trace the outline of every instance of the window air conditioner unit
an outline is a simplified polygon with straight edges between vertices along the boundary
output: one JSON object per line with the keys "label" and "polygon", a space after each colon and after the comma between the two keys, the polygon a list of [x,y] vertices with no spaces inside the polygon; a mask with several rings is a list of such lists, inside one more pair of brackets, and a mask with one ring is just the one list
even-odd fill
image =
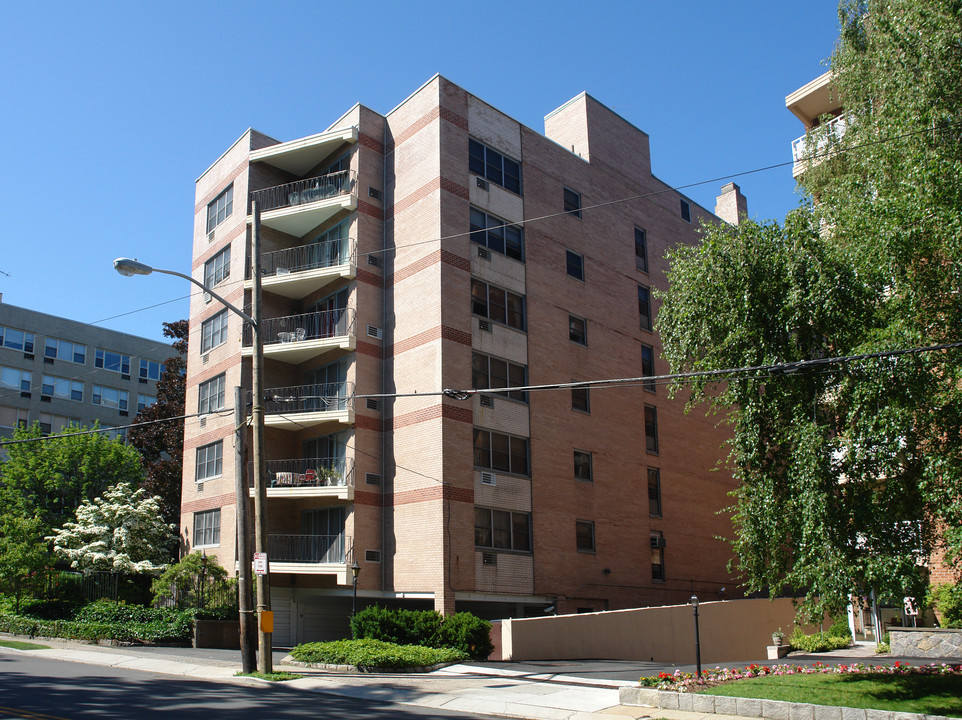
{"label": "window air conditioner unit", "polygon": [[494,407],[494,399],[491,395],[483,394],[479,396],[480,405],[486,407]]}
{"label": "window air conditioner unit", "polygon": [[486,260],[490,260],[491,256],[490,250],[487,248],[478,246],[478,256]]}
{"label": "window air conditioner unit", "polygon": [[492,486],[495,486],[497,483],[497,479],[496,474],[488,472],[481,472],[481,484]]}
{"label": "window air conditioner unit", "polygon": [[492,327],[491,322],[487,320],[482,319],[478,321],[480,330],[487,332],[492,332]]}
{"label": "window air conditioner unit", "polygon": [[666,539],[663,537],[651,537],[651,548],[666,548],[667,544],[666,543]]}
{"label": "window air conditioner unit", "polygon": [[489,184],[487,180],[481,177],[477,177],[477,187],[484,190],[489,190]]}

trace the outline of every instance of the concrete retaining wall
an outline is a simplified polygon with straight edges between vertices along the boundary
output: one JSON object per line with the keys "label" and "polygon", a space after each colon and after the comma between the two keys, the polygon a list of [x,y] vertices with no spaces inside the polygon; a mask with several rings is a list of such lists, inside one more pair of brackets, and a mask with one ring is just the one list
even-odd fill
{"label": "concrete retaining wall", "polygon": [[944,628],[902,628],[889,630],[891,653],[897,656],[919,657],[926,658],[962,658],[962,629]]}
{"label": "concrete retaining wall", "polygon": [[193,648],[240,649],[239,620],[205,620],[201,619],[195,621],[193,641]]}
{"label": "concrete retaining wall", "polygon": [[[693,609],[689,604],[562,616],[504,620],[502,624],[502,651],[504,660],[586,659],[598,658],[653,661],[672,663],[694,663],[695,654]],[[703,664],[736,662],[765,657],[773,632],[780,627],[789,635],[797,614],[791,600],[786,598],[772,601],[763,599],[704,602],[699,605],[700,649]]]}
{"label": "concrete retaining wall", "polygon": [[638,687],[624,687],[619,689],[619,700],[621,704],[693,712],[710,713],[777,720],[949,720],[943,716],[808,704],[779,701],[672,692]]}

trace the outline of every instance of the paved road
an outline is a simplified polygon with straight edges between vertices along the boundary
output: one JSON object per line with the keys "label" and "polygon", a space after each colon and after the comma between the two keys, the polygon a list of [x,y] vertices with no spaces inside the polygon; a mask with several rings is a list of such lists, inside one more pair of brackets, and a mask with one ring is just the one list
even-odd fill
{"label": "paved road", "polygon": [[247,681],[250,685],[184,679],[126,669],[60,661],[23,654],[3,653],[0,657],[0,720],[28,718],[32,720],[78,720],[84,718],[131,720],[213,720],[218,717],[236,720],[281,720],[329,718],[368,718],[375,720],[447,720],[491,717],[477,714],[375,701],[369,699],[303,691],[280,684],[265,685],[256,681]]}

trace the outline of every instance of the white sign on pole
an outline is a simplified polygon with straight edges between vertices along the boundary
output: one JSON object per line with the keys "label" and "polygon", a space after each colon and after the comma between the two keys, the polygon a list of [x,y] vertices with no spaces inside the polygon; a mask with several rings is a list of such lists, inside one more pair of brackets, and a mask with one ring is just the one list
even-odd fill
{"label": "white sign on pole", "polygon": [[256,575],[263,575],[267,574],[268,562],[268,558],[266,553],[254,553],[253,557],[254,565],[254,571]]}
{"label": "white sign on pole", "polygon": [[906,596],[903,599],[905,614],[909,616],[917,616],[919,613],[918,607],[915,598]]}

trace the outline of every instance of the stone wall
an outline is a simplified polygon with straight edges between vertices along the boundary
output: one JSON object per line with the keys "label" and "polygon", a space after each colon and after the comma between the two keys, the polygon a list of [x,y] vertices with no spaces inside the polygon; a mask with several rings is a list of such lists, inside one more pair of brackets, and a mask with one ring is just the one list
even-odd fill
{"label": "stone wall", "polygon": [[921,657],[928,658],[962,658],[962,629],[942,628],[902,628],[898,630],[889,629],[891,653],[895,656]]}

